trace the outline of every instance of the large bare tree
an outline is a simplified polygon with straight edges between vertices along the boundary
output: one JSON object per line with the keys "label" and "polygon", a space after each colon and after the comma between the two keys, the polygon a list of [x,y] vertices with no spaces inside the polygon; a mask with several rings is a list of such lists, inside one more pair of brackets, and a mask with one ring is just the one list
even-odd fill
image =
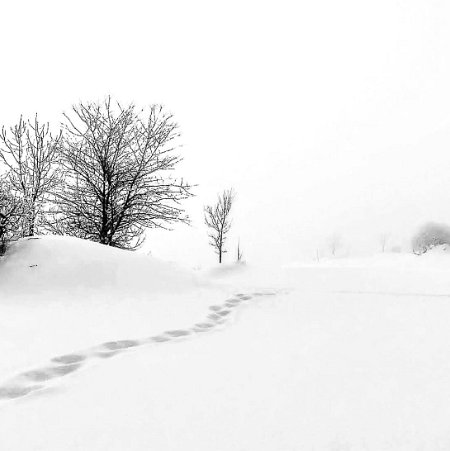
{"label": "large bare tree", "polygon": [[133,103],[124,107],[108,98],[103,103],[83,103],[73,106],[71,113],[65,115],[61,153],[65,181],[55,193],[55,205],[51,227],[56,233],[73,235],[111,246],[135,250],[143,241],[145,229],[153,227],[164,227],[173,222],[187,222],[188,218],[180,204],[182,200],[190,196],[190,185],[169,176],[181,159],[175,152],[175,139],[179,136],[178,127],[172,116],[164,112],[162,106],[152,106],[147,110],[137,111]]}
{"label": "large bare tree", "polygon": [[49,194],[59,181],[57,166],[57,158],[60,135],[54,138],[50,132],[48,123],[40,124],[36,115],[33,121],[25,121],[21,116],[18,123],[7,130],[3,125],[0,135],[0,161],[4,163],[8,169],[8,177],[11,191],[22,200],[23,212],[20,227],[22,236],[31,236],[38,232],[38,226],[43,224],[44,208]]}
{"label": "large bare tree", "polygon": [[210,239],[210,244],[218,255],[219,263],[222,263],[223,254],[227,252],[225,246],[226,236],[231,227],[231,221],[229,217],[235,196],[233,188],[226,190],[219,196],[216,204],[211,206],[205,206],[204,211],[204,219],[206,224],[210,231],[208,235]]}

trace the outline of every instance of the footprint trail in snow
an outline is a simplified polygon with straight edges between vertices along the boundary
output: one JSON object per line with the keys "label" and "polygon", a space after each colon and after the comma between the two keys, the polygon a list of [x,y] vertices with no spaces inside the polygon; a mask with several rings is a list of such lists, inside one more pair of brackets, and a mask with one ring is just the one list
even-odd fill
{"label": "footprint trail in snow", "polygon": [[52,358],[47,365],[20,373],[12,378],[0,387],[0,400],[7,400],[21,398],[36,392],[49,388],[55,380],[75,372],[82,368],[85,363],[94,359],[106,359],[135,348],[142,346],[182,340],[199,334],[209,332],[224,324],[230,319],[231,315],[242,303],[250,300],[255,297],[276,295],[274,291],[263,291],[249,294],[237,293],[231,298],[225,300],[223,304],[210,306],[208,315],[204,321],[197,323],[192,328],[168,330],[158,335],[142,339],[133,340],[129,339],[106,342],[83,351],[63,355]]}

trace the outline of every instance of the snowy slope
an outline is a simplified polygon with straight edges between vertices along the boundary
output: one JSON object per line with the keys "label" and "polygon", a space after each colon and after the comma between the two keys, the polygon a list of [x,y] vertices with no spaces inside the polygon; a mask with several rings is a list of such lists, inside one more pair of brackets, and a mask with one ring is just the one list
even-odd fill
{"label": "snowy slope", "polygon": [[140,337],[172,327],[180,327],[191,324],[204,314],[211,301],[227,297],[224,288],[201,279],[193,273],[145,255],[128,252],[73,238],[46,237],[34,240],[21,240],[12,247],[8,257],[0,261],[0,352],[9,359],[0,359],[0,374],[8,374],[12,371],[40,363],[51,356],[121,337]]}
{"label": "snowy slope", "polygon": [[[5,375],[0,390],[0,449],[11,450],[228,450],[450,450],[450,346],[450,256],[438,252],[427,256],[387,255],[371,259],[343,260],[308,266],[296,265],[283,269],[246,267],[208,272],[199,276],[143,256],[124,253],[75,240],[46,238],[33,242],[20,242],[8,261],[1,262],[0,343],[3,360],[0,372]],[[43,386],[25,396],[5,396],[7,384]],[[103,275],[97,283],[83,283],[98,268]],[[55,376],[55,368],[69,368],[65,377]],[[107,282],[112,270],[117,275],[112,289]],[[58,271],[60,280],[53,285],[53,271]],[[47,264],[39,276],[30,272]],[[21,277],[13,275],[13,268],[23,271]],[[215,326],[201,331],[201,323]],[[50,360],[64,355],[68,361]],[[38,261],[38,267],[28,268],[32,261]],[[37,287],[47,286],[45,296]],[[79,290],[80,299],[73,295],[73,290]],[[41,254],[48,250],[51,260]]]}
{"label": "snowy slope", "polygon": [[43,236],[36,239],[25,239],[13,244],[7,258],[3,263],[1,269],[2,282],[6,282],[6,286],[2,285],[2,291],[9,298],[36,299],[36,295],[44,299],[48,294],[52,296],[61,295],[80,300],[80,294],[105,299],[113,293],[115,297],[145,296],[151,283],[151,293],[183,291],[188,287],[192,287],[195,283],[193,276],[172,265],[154,259],[145,255],[125,251],[70,237]]}

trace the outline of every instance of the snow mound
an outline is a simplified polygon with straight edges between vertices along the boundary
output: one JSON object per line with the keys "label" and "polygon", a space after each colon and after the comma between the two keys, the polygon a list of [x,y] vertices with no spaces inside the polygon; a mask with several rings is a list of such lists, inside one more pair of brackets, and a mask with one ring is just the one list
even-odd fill
{"label": "snow mound", "polygon": [[24,297],[35,297],[37,293],[59,294],[63,293],[68,296],[96,296],[114,293],[114,296],[136,296],[143,293],[147,295],[152,293],[177,292],[196,286],[197,282],[193,274],[174,265],[160,261],[147,255],[126,251],[71,237],[42,236],[20,240],[12,245],[6,256],[0,263],[0,279],[2,283],[2,297],[9,295]]}

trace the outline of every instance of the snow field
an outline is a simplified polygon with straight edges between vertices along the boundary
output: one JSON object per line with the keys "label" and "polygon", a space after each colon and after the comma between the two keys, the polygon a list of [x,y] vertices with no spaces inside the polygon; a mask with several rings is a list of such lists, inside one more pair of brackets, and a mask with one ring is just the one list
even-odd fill
{"label": "snow field", "polygon": [[[151,275],[128,297],[124,286],[107,291],[107,276],[101,290],[95,285],[85,290],[85,297],[77,300],[70,293],[65,297],[62,283],[44,295],[31,296],[37,280],[24,276],[31,249],[26,242],[16,255],[23,256],[8,263],[24,266],[19,289],[17,279],[4,278],[6,264],[0,263],[0,278],[10,291],[2,291],[0,306],[2,367],[4,377],[22,377],[31,369],[45,368],[51,357],[56,368],[77,365],[76,355],[88,355],[79,371],[43,381],[44,387],[25,396],[0,401],[0,449],[15,450],[171,450],[226,451],[256,449],[263,451],[332,450],[396,450],[450,450],[450,346],[450,284],[448,255],[432,254],[423,259],[388,254],[379,258],[327,262],[317,265],[293,265],[288,268],[247,268],[216,270],[196,275],[161,264],[153,292]],[[212,333],[194,332],[197,323],[220,322]],[[156,335],[170,339],[137,346],[133,341]],[[60,278],[75,261],[63,263],[56,258],[50,264],[59,265]],[[273,296],[256,296],[257,287],[274,287]],[[100,349],[114,358],[90,358]],[[120,262],[108,258],[104,265],[116,265],[120,273]],[[71,244],[64,238],[60,244],[69,253]],[[49,286],[52,271],[41,273]],[[94,293],[103,293],[101,302],[92,301]],[[221,318],[211,316],[227,310],[234,311]],[[177,333],[189,329],[189,336]],[[31,245],[40,246],[46,239]]]}

